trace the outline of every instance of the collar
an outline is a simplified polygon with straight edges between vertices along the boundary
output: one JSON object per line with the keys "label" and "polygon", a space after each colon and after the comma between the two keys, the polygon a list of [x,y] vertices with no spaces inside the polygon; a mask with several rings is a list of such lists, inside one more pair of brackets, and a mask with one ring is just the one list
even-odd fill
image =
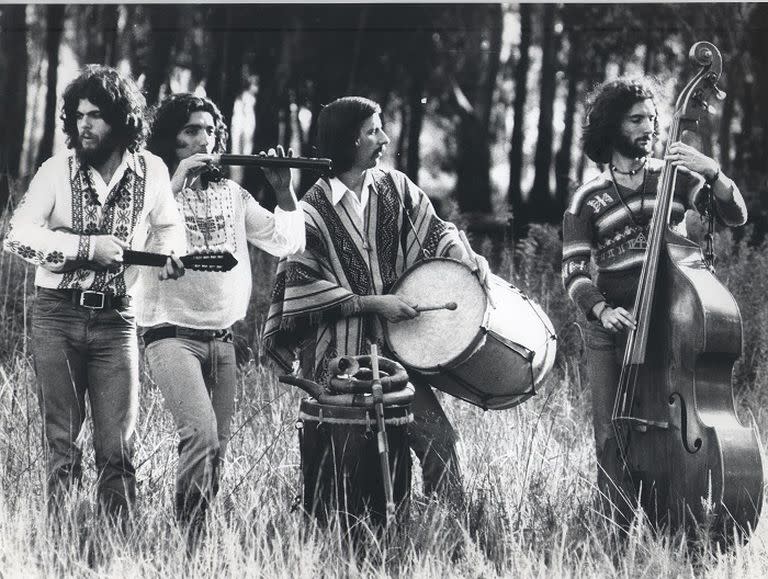
{"label": "collar", "polygon": [[[348,191],[353,195],[354,195],[342,181],[338,177],[334,177],[329,180],[329,182],[331,189],[331,200],[333,205],[336,206]],[[365,193],[372,184],[373,186],[373,178],[370,171],[366,171],[362,188],[361,200]]]}
{"label": "collar", "polygon": [[[144,172],[138,158],[139,154],[126,150],[125,150],[122,156],[121,161],[116,170],[116,173],[123,171],[125,168],[129,169],[140,177],[144,177]],[[79,171],[83,170],[85,166],[83,162],[77,154],[73,153],[74,158],[77,165],[76,169]]]}

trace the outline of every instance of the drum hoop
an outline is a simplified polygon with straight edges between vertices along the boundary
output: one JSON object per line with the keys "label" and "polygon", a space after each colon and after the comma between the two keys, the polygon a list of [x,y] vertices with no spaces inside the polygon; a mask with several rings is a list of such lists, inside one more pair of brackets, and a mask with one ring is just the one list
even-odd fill
{"label": "drum hoop", "polygon": [[[429,367],[423,367],[406,364],[400,357],[397,351],[392,346],[389,335],[389,323],[382,324],[385,342],[390,352],[407,368],[412,368],[423,374],[437,374],[448,368],[453,368],[466,362],[478,348],[480,344],[486,337],[490,316],[490,309],[487,294],[484,290],[484,312],[482,325],[478,327],[478,331],[475,337],[466,348],[461,351],[450,363]],[[413,271],[429,263],[440,261],[457,263],[469,269],[467,265],[459,260],[447,257],[436,257],[421,260],[409,267],[395,282],[390,289],[390,294],[394,294],[402,284],[404,279]]]}

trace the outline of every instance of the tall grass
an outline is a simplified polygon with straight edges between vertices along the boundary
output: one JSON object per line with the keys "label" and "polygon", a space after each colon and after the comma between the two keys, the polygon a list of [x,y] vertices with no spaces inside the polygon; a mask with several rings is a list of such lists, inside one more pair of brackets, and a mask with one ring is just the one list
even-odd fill
{"label": "tall grass", "polygon": [[[559,281],[560,242],[555,228],[534,227],[528,237],[495,268],[543,305],[560,333],[557,367],[536,396],[524,405],[503,412],[486,412],[444,395],[440,398],[460,436],[459,452],[469,499],[465,512],[450,512],[422,496],[416,462],[410,521],[388,543],[369,535],[367,557],[358,557],[337,526],[319,530],[290,508],[300,488],[298,443],[295,427],[300,394],[278,383],[270,369],[256,364],[240,375],[236,413],[221,487],[203,543],[190,557],[172,515],[177,443],[174,426],[156,386],[143,374],[137,434],[138,496],[132,531],[124,539],[94,514],[95,479],[90,429],[83,433],[86,473],[82,488],[75,490],[58,524],[46,524],[40,420],[24,314],[29,308],[32,270],[0,253],[0,316],[0,568],[4,576],[143,577],[251,576],[256,577],[362,576],[475,577],[594,577],[761,576],[768,571],[766,524],[760,523],[750,542],[723,553],[711,546],[693,553],[682,536],[655,535],[641,519],[621,541],[617,529],[595,510],[597,497],[588,385],[583,378],[582,346],[575,313],[565,297]],[[745,320],[745,357],[737,371],[739,404],[751,408],[763,434],[768,432],[768,418],[763,408],[766,344],[762,301],[768,270],[763,250],[725,242],[719,271],[739,300]],[[255,256],[257,285],[251,319],[263,315],[272,262]],[[242,326],[258,351],[257,323]]]}

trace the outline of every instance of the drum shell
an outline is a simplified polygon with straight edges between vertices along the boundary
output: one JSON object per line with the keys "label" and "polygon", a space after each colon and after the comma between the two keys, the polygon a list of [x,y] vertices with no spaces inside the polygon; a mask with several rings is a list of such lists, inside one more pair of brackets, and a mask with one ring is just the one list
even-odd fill
{"label": "drum shell", "polygon": [[[299,438],[302,463],[303,505],[306,512],[315,516],[320,524],[326,525],[331,517],[338,511],[341,524],[347,528],[367,514],[375,524],[383,526],[386,520],[386,505],[381,467],[377,444],[375,410],[360,407],[323,405],[311,398],[301,401]],[[408,514],[411,480],[411,461],[408,436],[408,425],[413,419],[409,405],[384,407],[386,433],[389,447],[389,464],[393,479],[393,494],[399,520]]]}
{"label": "drum shell", "polygon": [[[500,410],[512,407],[523,402],[535,394],[535,388],[550,371],[554,363],[556,351],[555,333],[550,321],[538,305],[528,299],[515,287],[496,276],[492,276],[490,294],[494,306],[487,309],[487,320],[484,325],[482,340],[471,354],[424,376],[431,385],[447,393],[486,409]],[[516,311],[516,316],[510,316],[509,311]]]}

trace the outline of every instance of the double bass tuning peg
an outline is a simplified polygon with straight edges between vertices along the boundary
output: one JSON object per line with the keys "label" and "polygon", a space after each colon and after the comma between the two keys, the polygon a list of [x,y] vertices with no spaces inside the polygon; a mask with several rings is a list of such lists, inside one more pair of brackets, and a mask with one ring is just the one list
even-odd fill
{"label": "double bass tuning peg", "polygon": [[714,89],[714,95],[717,100],[721,101],[725,99],[727,93],[726,93],[720,89],[715,84]]}

